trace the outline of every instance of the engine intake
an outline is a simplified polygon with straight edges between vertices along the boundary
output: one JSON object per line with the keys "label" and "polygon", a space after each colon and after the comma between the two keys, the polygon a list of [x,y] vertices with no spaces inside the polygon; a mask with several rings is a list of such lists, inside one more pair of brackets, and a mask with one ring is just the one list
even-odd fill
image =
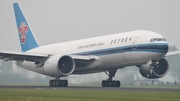
{"label": "engine intake", "polygon": [[74,61],[70,56],[66,55],[55,55],[51,57],[47,60],[46,61],[44,65],[44,70],[47,76],[48,75],[54,77],[58,77],[67,76],[69,75],[74,71],[75,67],[75,63]]}
{"label": "engine intake", "polygon": [[60,58],[58,62],[58,69],[60,73],[64,75],[68,75],[72,73],[72,70],[74,70],[74,61],[71,57],[67,56],[64,56]]}
{"label": "engine intake", "polygon": [[152,64],[145,64],[140,66],[139,71],[142,76],[146,78],[160,78],[165,76],[166,75],[169,68],[169,65],[167,60],[163,58],[159,60],[157,65],[154,61]]}

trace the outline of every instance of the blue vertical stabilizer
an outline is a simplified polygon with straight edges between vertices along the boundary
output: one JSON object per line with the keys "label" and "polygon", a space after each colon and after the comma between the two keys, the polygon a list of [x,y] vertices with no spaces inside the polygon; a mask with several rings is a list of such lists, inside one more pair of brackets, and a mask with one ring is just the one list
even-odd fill
{"label": "blue vertical stabilizer", "polygon": [[17,25],[18,33],[20,41],[22,51],[24,52],[34,48],[38,47],[38,44],[35,37],[34,36],[34,35],[25,17],[18,3],[15,3],[13,4],[15,16]]}

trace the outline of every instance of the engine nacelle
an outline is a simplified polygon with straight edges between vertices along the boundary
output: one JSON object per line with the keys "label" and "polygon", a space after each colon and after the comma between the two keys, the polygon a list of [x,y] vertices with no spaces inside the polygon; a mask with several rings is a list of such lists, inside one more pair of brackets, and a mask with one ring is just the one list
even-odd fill
{"label": "engine nacelle", "polygon": [[74,71],[75,67],[75,63],[74,61],[70,56],[66,55],[55,55],[51,57],[47,60],[46,61],[44,65],[44,68],[45,74],[53,77],[59,77],[71,75],[70,74]]}
{"label": "engine nacelle", "polygon": [[142,76],[146,78],[160,78],[166,75],[169,68],[169,65],[167,60],[163,58],[161,59],[158,61],[157,60],[158,64],[154,63],[150,64],[145,64],[140,66],[139,71]]}

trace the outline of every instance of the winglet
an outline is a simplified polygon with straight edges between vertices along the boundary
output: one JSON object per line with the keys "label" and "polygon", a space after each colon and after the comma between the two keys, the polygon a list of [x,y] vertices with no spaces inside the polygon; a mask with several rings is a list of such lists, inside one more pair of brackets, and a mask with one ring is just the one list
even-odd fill
{"label": "winglet", "polygon": [[38,47],[38,44],[35,37],[34,36],[34,35],[25,17],[18,3],[15,3],[13,4],[15,16],[17,25],[18,33],[20,41],[22,51],[24,52],[34,48]]}

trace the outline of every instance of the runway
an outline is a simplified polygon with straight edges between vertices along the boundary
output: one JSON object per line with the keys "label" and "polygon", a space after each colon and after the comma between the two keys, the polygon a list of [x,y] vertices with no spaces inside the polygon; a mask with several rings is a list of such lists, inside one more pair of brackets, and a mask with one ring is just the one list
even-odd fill
{"label": "runway", "polygon": [[180,88],[152,88],[154,87],[150,88],[146,88],[134,87],[122,87],[118,88],[114,87],[90,87],[86,86],[80,87],[82,86],[77,86],[61,87],[56,87],[40,86],[0,86],[0,88],[6,88],[6,89],[10,88],[13,89],[11,88],[18,89],[35,89],[39,90],[41,89],[45,90],[47,89],[62,90],[103,90],[108,91],[112,90],[123,91],[144,91],[159,92],[180,92]]}

